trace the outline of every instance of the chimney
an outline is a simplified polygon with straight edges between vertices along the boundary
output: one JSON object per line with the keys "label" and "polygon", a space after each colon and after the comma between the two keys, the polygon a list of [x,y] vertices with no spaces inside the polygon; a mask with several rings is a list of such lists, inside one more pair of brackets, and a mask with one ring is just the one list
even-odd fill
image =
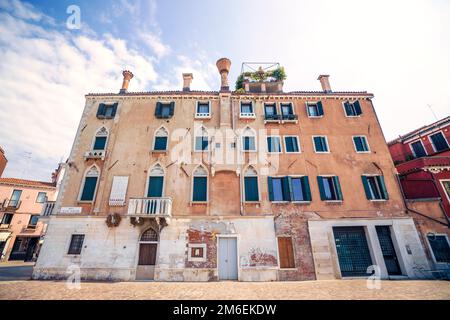
{"label": "chimney", "polygon": [[182,74],[183,78],[183,91],[190,91],[190,86],[193,79],[193,74],[191,73],[184,73]]}
{"label": "chimney", "polygon": [[331,87],[329,81],[329,75],[319,75],[318,80],[320,81],[322,88],[323,91],[327,93],[328,93],[332,92]]}
{"label": "chimney", "polygon": [[229,91],[228,76],[231,64],[231,61],[227,58],[222,58],[218,60],[217,59],[216,65],[221,76],[221,91]]}
{"label": "chimney", "polygon": [[123,79],[122,88],[121,88],[119,93],[122,94],[127,93],[128,89],[128,86],[130,81],[133,77],[134,76],[132,72],[127,70],[124,70],[122,74],[123,74]]}

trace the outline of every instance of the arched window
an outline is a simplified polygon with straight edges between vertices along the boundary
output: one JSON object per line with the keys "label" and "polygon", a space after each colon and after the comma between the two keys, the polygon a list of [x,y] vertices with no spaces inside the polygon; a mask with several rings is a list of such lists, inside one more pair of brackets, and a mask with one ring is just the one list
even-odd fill
{"label": "arched window", "polygon": [[102,127],[96,132],[93,143],[92,148],[92,150],[105,150],[108,138],[108,130],[104,127]]}
{"label": "arched window", "polygon": [[206,202],[208,199],[208,173],[206,169],[201,165],[200,165],[194,170],[193,175],[193,184],[192,191],[193,189],[192,197],[192,201],[195,202]]}
{"label": "arched window", "polygon": [[100,172],[97,166],[94,165],[86,172],[83,181],[80,192],[79,200],[82,201],[92,201],[94,200],[97,187],[97,184]]}
{"label": "arched window", "polygon": [[149,227],[141,236],[140,241],[143,242],[157,242],[158,240],[158,235],[156,231],[154,229],[150,228]]}
{"label": "arched window", "polygon": [[195,137],[195,151],[205,151],[209,150],[209,140],[208,133],[205,127],[202,126],[199,130],[197,130]]}
{"label": "arched window", "polygon": [[244,175],[244,190],[245,200],[246,202],[259,201],[259,200],[258,177],[257,172],[252,166],[250,166],[245,170]]}
{"label": "arched window", "polygon": [[162,166],[158,163],[159,164],[155,164],[149,172],[148,184],[147,193],[147,197],[150,197],[159,198],[163,196],[164,178],[164,170]]}
{"label": "arched window", "polygon": [[154,139],[153,150],[156,151],[165,151],[167,150],[168,140],[168,132],[166,128],[164,127],[160,127],[155,133]]}
{"label": "arched window", "polygon": [[255,131],[248,127],[246,128],[245,128],[242,134],[242,151],[247,152],[257,151],[256,150],[256,136]]}

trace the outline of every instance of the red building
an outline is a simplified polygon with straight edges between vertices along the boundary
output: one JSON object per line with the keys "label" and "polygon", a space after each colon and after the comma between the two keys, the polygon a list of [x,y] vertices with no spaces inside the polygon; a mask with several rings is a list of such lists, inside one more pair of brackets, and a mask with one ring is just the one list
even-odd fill
{"label": "red building", "polygon": [[449,268],[450,259],[449,230],[450,204],[450,116],[422,127],[404,135],[388,143],[390,152],[399,175],[399,180],[408,210],[413,216],[418,229],[421,233],[424,246],[435,269]]}

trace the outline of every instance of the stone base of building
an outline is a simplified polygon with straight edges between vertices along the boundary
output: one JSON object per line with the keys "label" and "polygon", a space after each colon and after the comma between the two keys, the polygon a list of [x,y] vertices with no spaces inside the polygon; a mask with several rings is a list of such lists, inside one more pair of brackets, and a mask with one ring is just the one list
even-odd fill
{"label": "stone base of building", "polygon": [[[426,271],[430,267],[412,218],[384,218],[380,219],[374,218],[372,219],[325,219],[321,220],[312,219],[308,221],[309,231],[315,267],[316,276],[318,280],[339,279],[374,276],[383,279],[407,278],[412,279],[419,279],[428,278]],[[357,228],[365,239],[367,255],[367,259],[371,260],[372,265],[365,274],[353,276],[348,266],[351,265],[352,256],[359,254],[353,247],[349,246],[350,255],[346,256],[346,249],[342,250],[343,242],[336,239],[336,229],[340,231],[345,236],[346,229],[350,233]],[[386,242],[381,245],[378,226],[387,228],[393,248],[390,252],[391,256],[386,257]],[[361,243],[361,239],[353,240],[352,241]],[[398,272],[392,273],[397,267]]]}
{"label": "stone base of building", "polygon": [[[156,261],[153,275],[147,279],[138,278],[141,280],[170,281],[215,281],[226,280],[249,281],[277,281],[278,259],[273,216],[264,217],[236,217],[183,218],[171,219],[169,225],[157,230],[158,238],[156,242]],[[123,218],[118,227],[110,228],[106,225],[104,217],[84,216],[55,216],[50,220],[46,237],[33,273],[33,279],[73,279],[79,277],[80,280],[130,281],[138,280],[137,269],[140,259],[140,246],[149,243],[142,240],[141,235],[150,228],[157,229],[160,227],[151,219],[147,219],[142,225],[133,226],[128,218]],[[81,234],[85,236],[82,249],[79,255],[68,254],[71,238],[75,234]],[[220,247],[221,242],[235,246],[229,257],[224,255]],[[224,272],[222,262],[232,260],[235,265]]]}

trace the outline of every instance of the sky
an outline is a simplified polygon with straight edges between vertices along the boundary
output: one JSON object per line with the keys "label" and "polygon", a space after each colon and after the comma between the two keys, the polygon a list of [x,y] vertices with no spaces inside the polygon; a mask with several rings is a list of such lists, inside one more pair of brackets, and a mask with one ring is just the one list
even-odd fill
{"label": "sky", "polygon": [[[0,145],[5,151],[9,162],[3,176],[48,181],[58,163],[67,160],[84,106],[86,93],[119,92],[123,69],[129,69],[135,74],[128,91],[178,90],[182,88],[182,72],[194,72],[193,90],[219,90],[220,78],[215,63],[218,58],[228,57],[232,62],[229,82],[233,85],[244,61],[279,62],[287,72],[284,91],[305,90],[320,90],[318,74],[329,74],[332,89],[336,91],[367,91],[375,94],[373,102],[387,141],[450,114],[450,0],[369,1],[357,0],[326,1],[292,0],[233,0],[221,1],[91,0],[87,1],[45,0],[24,1],[14,0],[0,0]],[[79,9],[79,20],[72,14]]]}

